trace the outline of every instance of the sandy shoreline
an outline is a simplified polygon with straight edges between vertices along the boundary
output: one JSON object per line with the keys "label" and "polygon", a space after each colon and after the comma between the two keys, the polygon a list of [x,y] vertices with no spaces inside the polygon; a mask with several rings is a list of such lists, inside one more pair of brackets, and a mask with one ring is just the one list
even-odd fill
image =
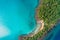
{"label": "sandy shoreline", "polygon": [[[41,15],[39,15],[41,4],[42,6],[42,1],[44,0],[40,0],[40,2],[37,8],[36,9],[36,15],[35,16],[37,23],[36,29],[31,33],[26,36],[27,40],[29,37],[32,37],[39,33],[40,33],[40,31],[44,30],[44,20],[41,20],[39,16]],[[47,34],[49,32],[54,28],[55,23],[54,23],[52,24],[51,25],[51,26],[48,30],[43,32],[43,36],[42,34],[40,38],[37,38],[37,40],[43,40],[43,39]]]}
{"label": "sandy shoreline", "polygon": [[39,17],[38,14],[39,16],[39,11],[40,5],[42,0],[40,0],[39,3],[38,7],[36,8],[36,12],[35,16],[37,23],[36,29],[33,31],[31,31],[33,32],[25,36],[23,36],[19,39],[21,39],[25,37],[25,38],[30,37],[32,37],[39,33],[39,32],[43,30],[44,26],[44,21],[42,19],[41,21]]}
{"label": "sandy shoreline", "polygon": [[41,2],[41,0],[39,2],[38,8],[37,6],[36,11],[35,17],[37,22],[37,24],[36,28],[33,32],[32,30],[32,33],[29,34],[25,37],[32,37],[39,33],[39,32],[43,30],[44,26],[44,21],[42,20],[40,20],[39,15],[39,10]]}

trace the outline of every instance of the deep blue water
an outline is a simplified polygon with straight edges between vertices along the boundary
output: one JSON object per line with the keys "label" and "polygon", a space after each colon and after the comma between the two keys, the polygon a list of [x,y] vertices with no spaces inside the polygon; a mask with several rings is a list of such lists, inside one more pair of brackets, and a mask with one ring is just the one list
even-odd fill
{"label": "deep blue water", "polygon": [[50,31],[44,39],[45,40],[60,40],[60,22],[58,23],[57,23],[55,27],[51,30],[51,33]]}
{"label": "deep blue water", "polygon": [[0,40],[18,40],[18,36],[20,35],[27,34],[31,33],[33,29],[34,30],[36,28],[36,24],[35,13],[36,10],[34,9],[36,8],[38,4],[38,0],[0,0]]}

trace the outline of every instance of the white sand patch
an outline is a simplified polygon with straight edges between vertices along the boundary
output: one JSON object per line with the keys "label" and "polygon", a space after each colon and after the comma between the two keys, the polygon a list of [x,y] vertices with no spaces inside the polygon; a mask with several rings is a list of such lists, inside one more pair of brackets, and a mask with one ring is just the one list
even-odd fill
{"label": "white sand patch", "polygon": [[6,37],[6,36],[10,35],[10,30],[5,26],[0,24],[0,38]]}

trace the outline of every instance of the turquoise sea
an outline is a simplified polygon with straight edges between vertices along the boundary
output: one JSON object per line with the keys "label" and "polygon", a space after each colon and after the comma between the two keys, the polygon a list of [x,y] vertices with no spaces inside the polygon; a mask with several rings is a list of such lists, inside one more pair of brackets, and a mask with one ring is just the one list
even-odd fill
{"label": "turquoise sea", "polygon": [[50,30],[44,39],[45,40],[60,40],[60,22],[58,22],[54,27],[52,30]]}
{"label": "turquoise sea", "polygon": [[36,22],[35,15],[36,11],[35,13],[36,10],[35,10],[38,4],[38,0],[0,0],[0,40],[18,40],[18,36],[21,35],[25,34],[26,35],[32,32],[36,27]]}

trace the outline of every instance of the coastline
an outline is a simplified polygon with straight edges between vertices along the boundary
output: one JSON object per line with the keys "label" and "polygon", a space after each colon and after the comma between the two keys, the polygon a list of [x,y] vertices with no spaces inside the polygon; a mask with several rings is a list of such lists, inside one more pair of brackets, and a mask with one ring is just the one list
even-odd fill
{"label": "coastline", "polygon": [[33,37],[34,36],[44,29],[44,21],[42,20],[40,20],[39,15],[38,17],[39,13],[40,4],[42,4],[41,1],[43,0],[40,0],[38,6],[36,7],[36,11],[35,16],[37,23],[36,29],[33,31],[31,31],[33,32],[25,36],[21,36],[19,39],[23,40],[24,38]]}
{"label": "coastline", "polygon": [[[56,16],[54,16],[55,14],[54,13],[55,13],[55,9],[53,9],[54,11],[51,10],[49,10],[52,11],[53,13],[50,13],[50,14],[52,14],[52,15],[49,15],[49,13],[48,11],[50,8],[49,7],[51,7],[51,9],[53,8],[51,7],[52,6],[52,3],[51,6],[49,6],[50,3],[49,4],[44,4],[45,1],[42,0],[40,0],[40,3],[36,9],[36,14],[35,14],[35,17],[37,22],[37,25],[39,25],[39,27],[35,29],[36,30],[38,29],[38,31],[34,33],[34,31],[32,31],[33,33],[30,34],[30,35],[24,38],[25,40],[29,40],[29,39],[34,40],[35,38],[36,40],[43,40],[44,37],[46,37],[46,35],[48,34],[48,32],[50,32],[54,27],[56,23],[56,22],[58,20],[59,16],[58,17],[56,17],[58,15],[58,13],[56,13],[57,15]],[[53,7],[57,8],[55,7],[55,5],[53,5]],[[53,4],[56,2],[54,1]],[[51,2],[50,0],[49,2]],[[41,25],[39,25],[40,23]],[[48,8],[45,7],[48,7]],[[43,11],[42,11],[43,8]],[[41,10],[41,13],[40,10]],[[46,3],[48,2],[48,1]],[[45,9],[47,9],[45,10]],[[45,14],[47,14],[45,15]],[[42,16],[44,16],[42,17]],[[50,17],[50,16],[52,16]],[[53,19],[51,20],[51,19]],[[42,22],[42,21],[44,21]],[[42,1],[43,1],[43,2]],[[45,9],[44,8],[45,8]],[[45,11],[45,12],[44,11]],[[44,13],[43,13],[44,12]],[[53,17],[54,16],[54,17]],[[44,18],[45,18],[45,19]],[[43,24],[43,25],[42,24]],[[37,27],[37,26],[36,26]]]}
{"label": "coastline", "polygon": [[42,3],[41,1],[43,0],[39,0],[39,3],[36,9],[36,13],[35,16],[37,23],[36,29],[33,31],[31,32],[33,33],[31,33],[24,37],[33,37],[34,36],[44,29],[44,21],[42,20],[40,20],[39,15],[39,9]]}
{"label": "coastline", "polygon": [[[57,8],[55,6],[57,6],[57,4],[52,6],[52,4],[55,4],[55,1],[51,4],[51,6],[48,5],[52,2],[52,0],[50,1],[49,0],[46,2],[46,4],[44,4],[45,1],[42,0],[39,1],[41,2],[40,5],[38,5],[38,7],[36,8],[36,16],[35,16],[37,21],[40,21],[42,19],[44,21],[45,24],[44,24],[44,28],[41,31],[39,31],[39,33],[37,33],[38,34],[33,37],[32,38],[28,37],[28,40],[31,39],[33,40],[33,39],[36,39],[36,40],[43,40],[44,37],[46,37],[47,34],[48,34],[48,32],[50,32],[54,27],[58,19],[60,16],[57,17],[58,13],[56,13],[56,15],[54,13],[55,13],[55,9],[53,9],[54,11],[50,10],[51,12],[53,12],[53,13],[48,12],[49,11],[49,9],[52,9],[52,7],[54,8]],[[42,12],[39,11],[41,10]],[[49,13],[51,14],[49,15]],[[40,19],[40,17],[42,18]],[[48,8],[51,7],[51,8]],[[43,11],[42,11],[43,8]],[[49,2],[51,2],[49,3]],[[40,9],[40,8],[42,8]],[[45,15],[45,14],[47,14]],[[42,16],[44,16],[42,17]],[[43,1],[43,2],[42,2]],[[47,4],[48,3],[48,4]],[[57,9],[56,9],[57,10]],[[44,11],[45,11],[45,12]],[[44,13],[43,12],[44,12]],[[39,14],[40,13],[40,14]],[[42,13],[42,14],[41,13]],[[52,15],[51,15],[52,14]],[[41,16],[40,15],[41,15]],[[54,16],[55,15],[55,16]],[[45,19],[44,19],[45,18]],[[52,20],[51,20],[52,19]],[[42,31],[42,32],[41,32]]]}
{"label": "coastline", "polygon": [[[48,33],[49,32],[54,28],[55,28],[56,22],[53,23],[52,22],[49,28],[47,32],[46,30],[41,37],[36,40],[43,40],[43,39]],[[39,10],[42,4],[42,1],[44,0],[40,0],[41,3],[40,4],[37,8],[36,13],[37,11],[36,15],[38,15],[36,17],[37,21],[40,20],[39,15],[40,10],[39,12]],[[44,30],[44,29],[45,28],[41,29]]]}

